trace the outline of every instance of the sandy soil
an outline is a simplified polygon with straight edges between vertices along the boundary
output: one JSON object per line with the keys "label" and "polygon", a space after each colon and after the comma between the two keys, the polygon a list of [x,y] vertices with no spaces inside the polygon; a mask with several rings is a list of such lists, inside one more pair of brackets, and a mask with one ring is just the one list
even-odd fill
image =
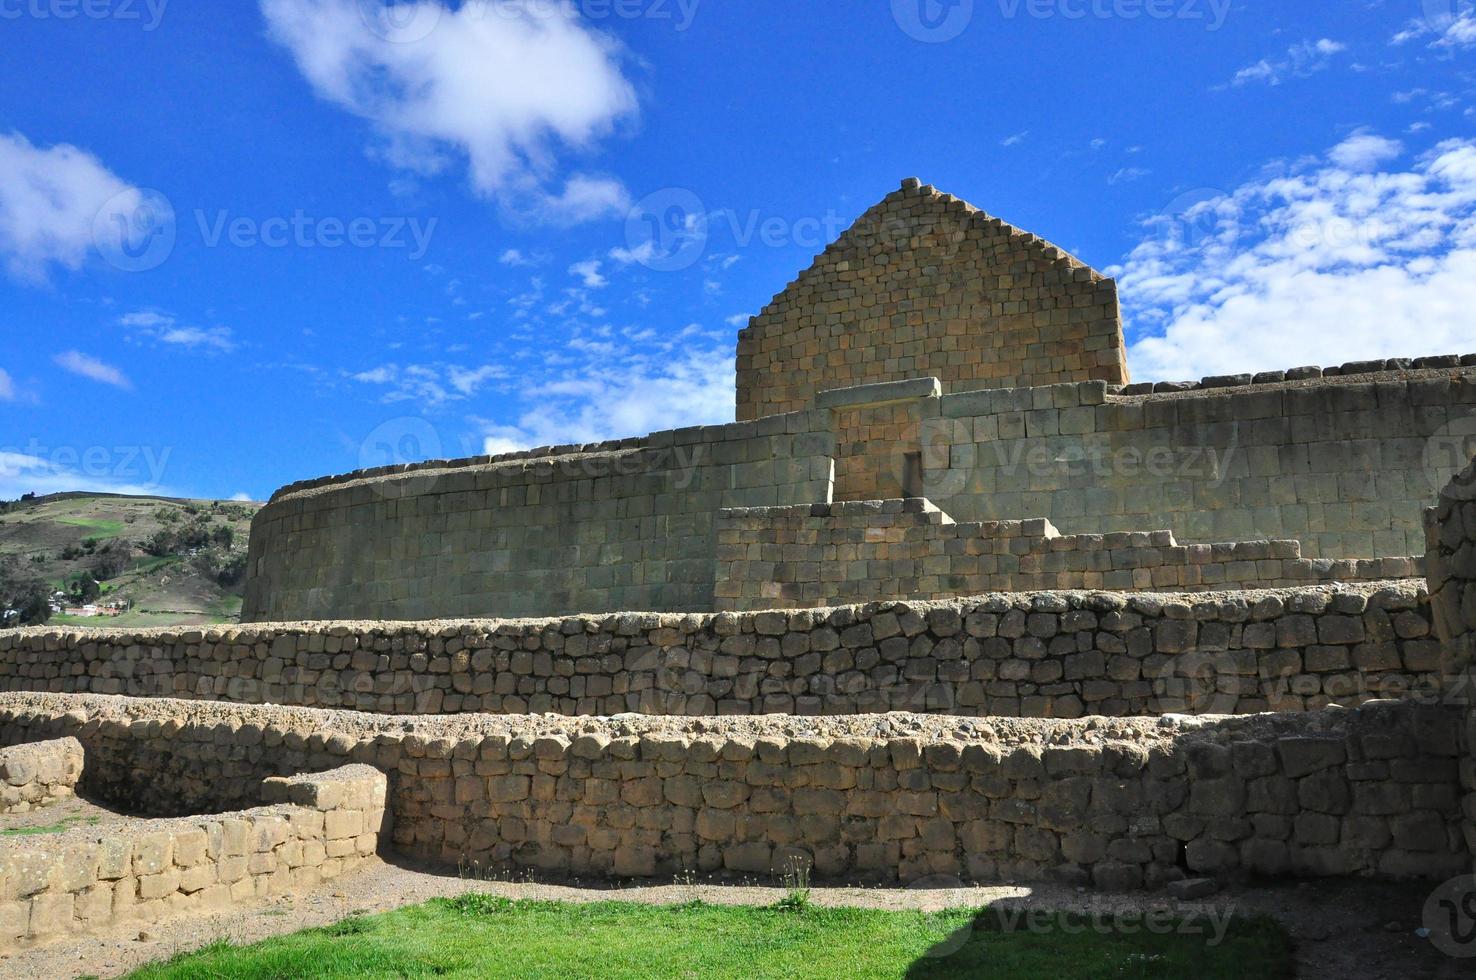
{"label": "sandy soil", "polygon": [[[142,822],[148,819],[129,816],[82,798],[76,796],[29,811],[0,815],[0,841],[24,838],[42,843],[51,832],[84,828],[111,828],[133,822]],[[27,834],[26,830],[37,830],[42,832]]]}
{"label": "sandy soil", "polygon": [[[1201,915],[1206,931],[1226,912],[1266,912],[1285,924],[1297,942],[1298,977],[1346,980],[1392,980],[1412,977],[1468,979],[1476,974],[1475,960],[1450,960],[1416,934],[1429,885],[1334,881],[1232,890],[1199,902],[1178,903],[1159,895],[1110,896],[1054,885],[911,888],[814,886],[810,898],[821,905],[929,909],[971,907],[1067,909],[1101,915],[1166,907],[1185,915]],[[680,882],[639,887],[587,886],[521,881],[478,881],[407,865],[380,862],[312,891],[209,915],[184,917],[144,926],[120,924],[104,935],[62,939],[29,949],[0,955],[0,976],[61,978],[91,975],[113,978],[146,963],[200,947],[222,937],[240,944],[336,921],[354,913],[378,912],[439,897],[479,891],[511,897],[581,901],[616,900],[668,904],[697,900],[726,904],[769,904],[786,895],[786,888],[740,882]]]}

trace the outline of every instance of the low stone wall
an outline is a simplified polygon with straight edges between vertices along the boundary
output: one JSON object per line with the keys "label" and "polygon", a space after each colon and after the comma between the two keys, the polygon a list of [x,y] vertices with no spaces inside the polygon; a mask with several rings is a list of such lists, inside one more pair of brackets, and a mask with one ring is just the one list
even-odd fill
{"label": "low stone wall", "polygon": [[1092,593],[999,594],[933,603],[879,603],[825,610],[694,615],[620,614],[559,619],[381,624],[347,623],[285,624],[191,630],[94,631],[24,630],[0,634],[0,687],[9,690],[110,693],[344,708],[398,714],[482,712],[608,715],[629,711],[666,715],[841,714],[905,710],[966,715],[1062,717],[1303,710],[1438,687],[1439,647],[1431,634],[1428,601],[1419,582],[1187,595]]}
{"label": "low stone wall", "polygon": [[11,694],[0,696],[0,730],[6,738],[75,735],[113,783],[147,787],[151,798],[180,804],[237,798],[266,773],[304,771],[358,761],[389,773],[394,846],[409,855],[444,862],[623,877],[701,870],[766,875],[810,864],[819,878],[908,881],[934,873],[980,880],[1055,878],[1122,890],[1200,874],[1447,876],[1471,860],[1460,835],[1459,713],[1443,705],[1383,702],[1355,709],[1235,718],[1095,719],[1083,721],[948,718],[914,715],[819,718],[668,719],[465,716],[407,720],[345,712],[87,696]]}
{"label": "low stone wall", "polygon": [[1467,712],[1465,731],[1466,755],[1461,769],[1466,790],[1464,831],[1474,856],[1476,852],[1476,462],[1472,462],[1443,488],[1435,506],[1426,512],[1427,559],[1434,624],[1442,644],[1448,701],[1465,706]]}
{"label": "low stone wall", "polygon": [[[313,886],[353,869],[376,851],[385,808],[387,783],[382,772],[357,764],[327,772],[266,780],[260,789],[271,804],[233,813],[126,824],[103,831],[85,829],[0,841],[0,948],[51,936],[92,932],[118,920],[150,922],[181,912],[214,909]],[[132,773],[147,787],[147,773]]]}
{"label": "low stone wall", "polygon": [[723,510],[717,524],[716,608],[721,611],[826,607],[894,598],[933,600],[987,592],[1087,589],[1177,591],[1288,588],[1326,582],[1373,581],[1423,577],[1423,560],[1415,557],[1341,560],[1303,558],[1298,540],[1266,540],[1180,545],[1171,530],[1063,535],[1047,520],[956,523],[924,497]]}
{"label": "low stone wall", "polygon": [[71,797],[83,767],[83,747],[72,737],[34,743],[0,748],[0,814],[27,811]]}

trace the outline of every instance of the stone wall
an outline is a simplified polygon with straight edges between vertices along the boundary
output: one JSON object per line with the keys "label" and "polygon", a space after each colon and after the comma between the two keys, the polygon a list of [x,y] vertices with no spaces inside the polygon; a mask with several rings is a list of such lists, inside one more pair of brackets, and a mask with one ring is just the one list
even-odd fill
{"label": "stone wall", "polygon": [[718,524],[716,602],[719,611],[828,607],[894,598],[929,600],[998,591],[1087,590],[1197,591],[1293,587],[1322,582],[1374,581],[1422,577],[1422,557],[1347,560],[1303,559],[1297,540],[1180,545],[1171,530],[1063,535],[1046,520],[956,523],[924,497],[779,507],[723,510]]}
{"label": "stone wall", "polygon": [[834,719],[698,719],[471,716],[404,720],[339,712],[83,696],[0,695],[0,731],[8,739],[74,735],[118,777],[152,782],[156,795],[183,803],[235,799],[265,774],[309,771],[356,761],[389,773],[394,846],[406,854],[447,863],[624,877],[706,870],[766,875],[810,864],[818,878],[910,881],[933,873],[989,881],[1051,877],[1114,889],[1148,886],[1188,875],[1356,875],[1445,877],[1471,860],[1459,833],[1459,716],[1441,704],[1389,703],[1303,714],[1209,719],[1011,720],[892,715]]}
{"label": "stone wall", "polygon": [[[1476,447],[1476,365],[1455,356],[1284,372],[1153,388],[1137,395],[1101,382],[945,394],[937,378],[923,378],[820,392],[809,410],[750,422],[670,431],[618,442],[367,471],[284,487],[254,519],[243,617],[249,621],[358,617],[401,619],[564,614],[635,609],[671,612],[712,612],[720,569],[714,525],[721,509],[793,506],[894,496],[926,496],[959,522],[1048,520],[1068,537],[1164,528],[1182,545],[1263,540],[1300,540],[1304,559],[1393,559],[1424,552],[1420,512]],[[1039,578],[994,585],[1018,591],[1041,585]]]}
{"label": "stone wall", "polygon": [[830,498],[832,439],[805,434],[822,426],[805,413],[745,425],[697,428],[652,435],[643,446],[397,472],[281,492],[253,518],[243,619],[362,617],[408,619],[477,615],[544,615],[624,609],[711,610],[713,576],[713,522],[721,507],[774,505]]}
{"label": "stone wall", "polygon": [[1472,852],[1476,856],[1476,461],[1463,468],[1442,491],[1434,507],[1427,512],[1429,584],[1434,625],[1442,646],[1447,700],[1466,710],[1465,736],[1465,756],[1462,762],[1462,777],[1467,793],[1464,803],[1464,830]]}
{"label": "stone wall", "polygon": [[1422,584],[1406,582],[1352,584],[1273,591],[1183,594],[1053,593],[988,595],[933,603],[887,602],[833,609],[696,615],[619,614],[558,619],[380,624],[335,622],[138,631],[33,629],[0,633],[0,689],[156,696],[347,708],[395,714],[486,712],[609,715],[628,711],[672,715],[795,713],[806,715],[912,710],[967,715],[1062,717],[1303,710],[1437,688],[1439,653]]}
{"label": "stone wall", "polygon": [[1088,379],[1125,383],[1127,375],[1116,285],[1060,249],[929,186],[911,180],[866,213],[760,312],[738,336],[737,418],[749,419],[807,408],[819,391],[924,376],[939,377],[948,391],[1036,385]]}
{"label": "stone wall", "polygon": [[74,738],[65,738],[0,748],[0,814],[27,811],[71,797],[82,771],[83,761],[82,746]]}
{"label": "stone wall", "polygon": [[1066,533],[1096,533],[1166,526],[1185,542],[1280,538],[1301,540],[1307,557],[1364,558],[1421,554],[1425,544],[1420,514],[1476,446],[1476,371],[1457,367],[1279,381],[1128,396],[1089,384],[944,395],[922,423],[923,494],[959,521],[1047,518]]}
{"label": "stone wall", "polygon": [[[118,920],[149,922],[182,912],[219,909],[272,895],[309,888],[355,868],[376,851],[386,804],[386,781],[382,772],[357,764],[317,774],[268,779],[260,788],[269,805],[236,812],[168,820],[133,821],[99,830],[88,828],[0,841],[0,948],[51,936],[94,932]],[[146,793],[150,773],[123,769]],[[6,716],[6,730],[17,726]]]}

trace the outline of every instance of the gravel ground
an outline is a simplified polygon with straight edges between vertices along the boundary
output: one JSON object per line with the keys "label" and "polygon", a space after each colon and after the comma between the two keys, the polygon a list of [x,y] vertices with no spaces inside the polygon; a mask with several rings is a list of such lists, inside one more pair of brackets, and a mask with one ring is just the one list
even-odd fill
{"label": "gravel ground", "polygon": [[[1331,881],[1233,890],[1199,902],[1178,903],[1158,895],[1111,896],[1055,885],[913,888],[813,887],[810,898],[819,905],[931,910],[961,906],[974,907],[1067,909],[1102,915],[1169,907],[1209,930],[1229,911],[1270,913],[1284,924],[1297,941],[1298,977],[1344,980],[1400,980],[1411,977],[1470,979],[1473,961],[1448,959],[1415,934],[1429,885]],[[638,887],[588,886],[520,881],[476,881],[407,865],[379,862],[309,892],[209,915],[187,916],[145,926],[120,924],[104,935],[63,939],[29,949],[0,955],[0,976],[58,978],[91,975],[113,978],[141,965],[200,947],[221,937],[240,944],[337,921],[355,913],[384,911],[436,897],[481,891],[513,898],[552,899],[575,902],[609,900],[670,904],[700,899],[717,904],[767,905],[786,895],[786,888],[742,882],[681,882]]]}
{"label": "gravel ground", "polygon": [[[113,830],[133,822],[145,822],[146,818],[131,817],[74,795],[73,797],[26,812],[0,815],[0,842],[13,840],[44,841],[53,834],[62,830],[89,829]],[[39,827],[44,833],[27,834],[23,831]]]}

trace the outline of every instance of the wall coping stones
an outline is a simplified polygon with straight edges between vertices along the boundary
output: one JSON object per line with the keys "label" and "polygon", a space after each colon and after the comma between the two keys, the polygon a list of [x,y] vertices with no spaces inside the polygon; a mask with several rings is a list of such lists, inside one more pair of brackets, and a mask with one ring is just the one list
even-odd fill
{"label": "wall coping stones", "polygon": [[1109,395],[1129,397],[1156,394],[1176,394],[1242,387],[1324,382],[1336,383],[1339,379],[1352,378],[1366,382],[1371,374],[1396,374],[1416,378],[1433,376],[1437,373],[1462,373],[1476,366],[1476,353],[1460,355],[1443,355],[1348,362],[1338,366],[1321,367],[1307,366],[1282,370],[1206,377],[1196,381],[1174,381],[1144,382],[1118,386],[1108,386]]}
{"label": "wall coping stones", "polygon": [[[520,632],[534,626],[569,633],[617,632],[628,624],[629,633],[669,625],[698,630],[718,623],[733,624],[775,612],[666,613],[649,611],[627,611],[569,616],[510,618],[467,617],[409,621],[377,620],[322,620],[269,622],[203,627],[95,627],[65,628],[36,626],[0,631],[0,652],[43,644],[47,650],[69,649],[88,643],[125,641],[141,646],[186,643],[267,643],[277,636],[313,634],[340,637],[368,635],[446,637]],[[1369,607],[1402,609],[1425,593],[1425,584],[1414,579],[1373,582],[1355,582],[1272,589],[1232,589],[1202,592],[1127,592],[1104,590],[1045,590],[1025,592],[990,592],[932,600],[886,600],[812,609],[778,610],[816,622],[832,617],[847,618],[879,612],[925,612],[935,609],[1002,611],[1042,607],[1149,610],[1156,611],[1167,603],[1200,604],[1213,603],[1258,608],[1273,600],[1287,606],[1310,603],[1324,607],[1341,594],[1356,596]]]}

